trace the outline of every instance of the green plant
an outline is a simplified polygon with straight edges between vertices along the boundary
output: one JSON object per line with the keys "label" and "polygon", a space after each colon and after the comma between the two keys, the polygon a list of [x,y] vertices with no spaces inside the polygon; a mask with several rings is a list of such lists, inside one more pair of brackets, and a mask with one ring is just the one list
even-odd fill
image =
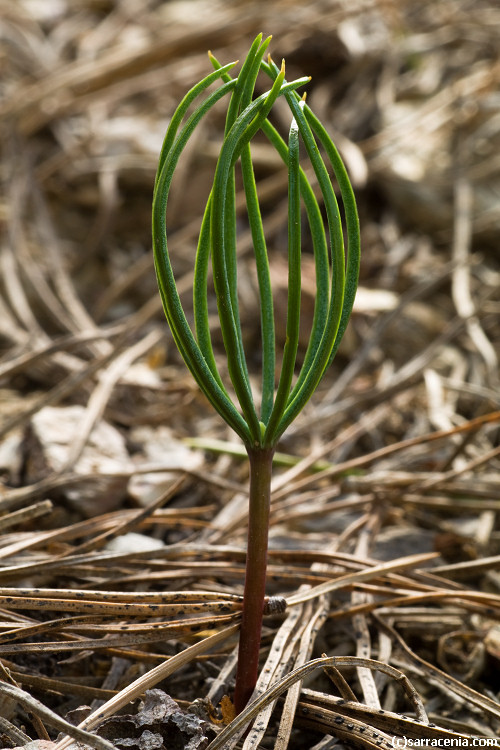
{"label": "green plant", "polygon": [[[309,81],[308,77],[286,82],[284,61],[280,69],[270,60],[262,61],[270,40],[257,36],[236,78],[229,74],[235,63],[223,66],[210,54],[214,71],[192,88],[180,103],[169,124],[160,155],[153,200],[153,246],[156,272],[165,314],[178,349],[203,393],[243,442],[249,457],[250,481],[247,561],[235,696],[236,711],[243,709],[256,684],[265,590],[272,462],[278,440],[312,395],[334,357],[351,314],[358,280],[360,246],[358,218],[351,185],[340,157],[325,129],[295,90]],[[166,207],[173,174],[184,147],[203,116],[226,94],[230,94],[224,137],[200,229],[194,268],[194,326],[192,330],[183,310],[167,248]],[[288,290],[286,338],[277,386],[275,380],[276,360],[273,299],[266,243],[249,143],[259,130],[265,134],[288,168]],[[255,405],[244,348],[239,315],[236,240],[235,170],[239,163],[253,243],[259,290],[262,352],[261,407]],[[315,262],[317,291],[309,341],[301,366],[296,373],[301,299],[301,222],[302,204],[310,231]],[[217,367],[210,334],[208,311],[208,283],[210,262],[229,375],[238,406],[234,402]],[[293,116],[287,143],[267,118],[273,105],[283,95]],[[299,163],[299,136],[304,145],[322,195],[327,229],[313,189]],[[341,216],[330,176],[321,152],[325,153],[335,175],[342,200],[348,241],[346,259]],[[252,99],[258,71],[262,70],[273,82],[269,91]],[[218,80],[219,86],[185,119],[195,99]]]}

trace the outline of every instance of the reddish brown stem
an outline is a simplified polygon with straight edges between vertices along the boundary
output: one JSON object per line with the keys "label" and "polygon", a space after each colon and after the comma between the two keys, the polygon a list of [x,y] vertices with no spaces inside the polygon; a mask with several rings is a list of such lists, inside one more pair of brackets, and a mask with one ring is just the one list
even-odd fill
{"label": "reddish brown stem", "polygon": [[241,712],[249,700],[257,682],[266,579],[272,463],[274,450],[269,448],[253,448],[248,450],[250,465],[250,486],[248,532],[245,583],[235,693],[235,708],[237,713]]}

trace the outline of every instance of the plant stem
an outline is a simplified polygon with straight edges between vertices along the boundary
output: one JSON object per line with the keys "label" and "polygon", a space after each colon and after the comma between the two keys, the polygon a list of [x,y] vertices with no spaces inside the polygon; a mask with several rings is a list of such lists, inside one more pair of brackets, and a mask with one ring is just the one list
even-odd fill
{"label": "plant stem", "polygon": [[238,714],[244,709],[255,687],[257,680],[260,644],[265,592],[270,504],[270,491],[274,448],[247,448],[250,464],[250,487],[248,533],[245,582],[235,693],[235,709]]}

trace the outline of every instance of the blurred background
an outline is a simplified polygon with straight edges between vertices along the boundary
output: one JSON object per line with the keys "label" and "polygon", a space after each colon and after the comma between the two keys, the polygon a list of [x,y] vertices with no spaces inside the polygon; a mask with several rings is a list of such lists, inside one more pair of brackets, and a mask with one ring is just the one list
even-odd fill
{"label": "blurred background", "polygon": [[[105,413],[122,426],[169,421],[182,435],[193,434],[201,414],[210,414],[181,367],[162,316],[152,264],[150,230],[151,193],[158,155],[169,118],[186,90],[212,69],[206,54],[210,48],[223,64],[243,57],[256,34],[273,35],[270,51],[275,60],[286,58],[288,79],[309,74],[308,102],[332,134],[350,173],[360,209],[363,253],[360,289],[350,329],[314,412],[309,410],[305,427],[328,421],[328,435],[349,411],[351,419],[374,404],[406,394],[390,418],[391,428],[372,440],[377,444],[427,427],[446,427],[498,405],[499,267],[500,8],[487,0],[398,1],[384,0],[336,0],[256,2],[121,0],[2,0],[1,7],[2,246],[0,328],[6,425],[25,423],[34,408],[25,400],[46,390],[50,403],[85,402],[100,358],[109,363],[126,346],[153,333],[106,401]],[[223,107],[197,130],[179,167],[169,209],[170,246],[186,306],[190,305],[191,274],[198,227],[220,144]],[[269,243],[278,321],[283,320],[286,307],[286,173],[272,148],[262,140],[253,151]],[[240,227],[241,299],[245,338],[252,367],[259,368],[255,283],[250,240],[242,211]],[[305,237],[303,320],[305,342],[313,303],[314,275]],[[49,349],[67,335],[71,351]],[[278,125],[285,133],[289,122],[278,107]],[[80,372],[79,385],[66,382]],[[77,337],[92,339],[81,346]]]}

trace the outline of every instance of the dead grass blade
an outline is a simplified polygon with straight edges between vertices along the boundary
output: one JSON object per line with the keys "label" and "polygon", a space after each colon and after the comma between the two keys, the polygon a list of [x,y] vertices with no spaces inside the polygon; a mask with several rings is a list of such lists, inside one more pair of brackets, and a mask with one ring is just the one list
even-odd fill
{"label": "dead grass blade", "polygon": [[[125,689],[121,691],[89,716],[79,725],[77,729],[87,730],[95,728],[105,719],[113,715],[124,706],[138,697],[179,668],[198,656],[205,653],[237,632],[239,625],[232,625],[208,637],[179,653],[139,678]],[[63,739],[56,746],[55,750],[64,750],[71,744],[71,740]]]}
{"label": "dead grass blade", "polygon": [[140,644],[164,642],[166,638],[195,635],[241,619],[239,615],[221,615],[216,616],[177,620],[169,620],[167,624],[157,623],[147,626],[147,632],[139,632],[132,627],[128,629],[123,627],[119,628],[120,633],[131,631],[130,635],[124,634],[106,636],[110,631],[109,627],[104,629],[103,638],[85,639],[37,643],[7,644],[0,645],[0,654],[9,654],[30,653],[41,654],[75,652],[82,652],[90,650],[100,650],[119,649]]}
{"label": "dead grass blade", "polygon": [[358,703],[346,701],[305,689],[303,698],[298,707],[297,717],[301,725],[314,729],[318,729],[348,743],[355,741],[357,745],[368,748],[383,747],[389,748],[393,746],[394,737],[433,740],[436,745],[444,740],[457,744],[469,741],[469,735],[451,731],[433,724],[423,723],[386,710],[375,710]]}
{"label": "dead grass blade", "polygon": [[[309,661],[315,642],[317,633],[327,618],[329,609],[329,598],[325,596],[319,599],[318,605],[311,616],[305,619],[305,624],[300,641],[299,650],[295,659],[295,667],[299,666]],[[296,681],[287,692],[280,719],[274,750],[284,750],[288,747],[302,687],[301,681]]]}
{"label": "dead grass blade", "polygon": [[108,741],[71,724],[63,719],[25,691],[13,685],[0,681],[0,693],[9,697],[20,704],[27,710],[42,719],[49,725],[67,734],[73,739],[80,741],[84,744],[98,750],[115,750],[114,745]]}
{"label": "dead grass blade", "polygon": [[[273,638],[273,643],[263,668],[260,673],[254,694],[255,698],[264,694],[287,673],[293,660],[295,650],[303,630],[303,622],[310,619],[310,608],[306,606],[290,612]],[[269,701],[259,714],[258,719],[251,728],[249,733],[243,744],[244,750],[253,750],[258,747],[267,729],[276,701]],[[242,731],[240,731],[235,739],[241,736]]]}
{"label": "dead grass blade", "polygon": [[404,569],[408,568],[412,568],[436,558],[436,554],[432,553],[420,555],[414,555],[387,563],[380,564],[358,572],[344,575],[332,581],[328,581],[309,590],[292,596],[287,599],[287,606],[293,606],[326,593],[330,593],[351,584],[372,579],[382,574]]}
{"label": "dead grass blade", "polygon": [[[483,425],[500,422],[500,411],[494,411],[448,430],[441,430],[417,437],[408,439],[382,448],[365,455],[347,461],[319,472],[312,477],[307,477],[295,484],[294,490],[303,489],[323,479],[341,476],[361,467],[365,467],[375,462],[397,453],[408,450],[409,448],[427,443],[445,439],[466,432],[475,431]],[[478,465],[490,459],[478,459]],[[498,450],[494,449],[491,456],[497,455]],[[436,483],[443,481],[443,477],[439,477]],[[450,476],[456,476],[452,471]],[[429,484],[427,488],[434,486]],[[275,497],[279,497],[279,492]]]}
{"label": "dead grass blade", "polygon": [[408,658],[409,662],[423,669],[424,673],[428,679],[445,690],[449,690],[464,699],[466,702],[476,706],[488,714],[500,719],[500,706],[496,701],[489,697],[481,694],[424,660],[413,652],[402,637],[397,631],[384,621],[378,618],[379,625],[389,633],[391,637],[395,639],[405,654]]}
{"label": "dead grass blade", "polygon": [[212,741],[207,750],[228,750],[233,747],[240,734],[251,720],[279,696],[316,669],[331,666],[338,668],[344,666],[358,666],[378,670],[388,675],[397,681],[403,689],[415,708],[418,716],[424,718],[424,723],[428,723],[421,701],[417,692],[403,673],[388,665],[383,664],[374,660],[355,657],[322,657],[311,661],[294,670],[273,685],[262,695],[251,702],[228,726],[223,729],[216,739]]}

